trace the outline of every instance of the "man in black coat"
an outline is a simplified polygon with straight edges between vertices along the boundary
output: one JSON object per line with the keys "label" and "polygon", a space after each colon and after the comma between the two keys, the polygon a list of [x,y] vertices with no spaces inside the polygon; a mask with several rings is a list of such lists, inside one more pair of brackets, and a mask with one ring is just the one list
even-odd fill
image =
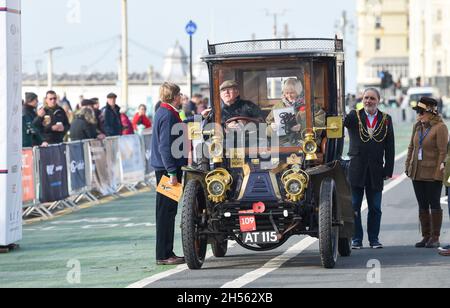
{"label": "man in black coat", "polygon": [[376,249],[384,247],[379,240],[382,213],[381,209],[382,193],[384,186],[384,181],[392,177],[394,168],[395,156],[395,149],[393,123],[390,116],[378,110],[378,105],[380,101],[380,96],[379,91],[373,88],[369,88],[364,93],[363,99],[364,109],[357,111],[353,111],[346,117],[344,125],[348,129],[350,140],[350,149],[348,155],[350,156],[349,177],[350,183],[352,187],[352,202],[355,213],[355,233],[352,245],[353,249],[361,249],[363,246],[363,231],[361,219],[361,207],[365,191],[369,209],[367,230],[369,238],[370,247]]}
{"label": "man in black coat", "polygon": [[63,143],[65,135],[69,131],[70,127],[69,121],[65,111],[57,104],[58,97],[54,91],[48,91],[46,95],[45,102],[45,107],[38,110],[38,117],[33,121],[33,125],[38,129],[44,141],[50,144],[58,144]]}
{"label": "man in black coat", "polygon": [[114,93],[110,93],[107,97],[107,105],[103,108],[102,112],[103,120],[103,128],[106,136],[118,136],[122,135],[122,130],[123,130],[121,121],[120,112],[120,107],[116,105],[116,101],[117,97]]}

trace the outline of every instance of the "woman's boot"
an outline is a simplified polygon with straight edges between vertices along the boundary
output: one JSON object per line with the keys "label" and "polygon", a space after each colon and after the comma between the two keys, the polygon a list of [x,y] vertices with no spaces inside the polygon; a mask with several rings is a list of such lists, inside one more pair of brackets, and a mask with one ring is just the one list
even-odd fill
{"label": "woman's boot", "polygon": [[431,218],[430,211],[428,210],[420,210],[419,214],[419,218],[421,226],[422,233],[423,239],[414,246],[417,248],[425,248],[427,244],[431,238]]}
{"label": "woman's boot", "polygon": [[440,237],[440,233],[442,225],[443,217],[443,211],[441,210],[433,210],[431,211],[432,229],[432,235],[430,239],[426,245],[426,248],[439,248],[440,246],[440,241],[439,243]]}

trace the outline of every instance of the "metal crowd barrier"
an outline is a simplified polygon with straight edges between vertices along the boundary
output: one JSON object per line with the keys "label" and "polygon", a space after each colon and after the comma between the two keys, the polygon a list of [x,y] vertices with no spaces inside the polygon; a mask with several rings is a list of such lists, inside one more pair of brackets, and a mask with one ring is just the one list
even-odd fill
{"label": "metal crowd barrier", "polygon": [[[125,189],[135,193],[140,185],[156,189],[154,171],[149,165],[149,159],[151,151],[151,134],[114,137],[109,137],[102,141],[94,140],[86,140],[48,146],[56,148],[63,146],[65,153],[65,159],[64,166],[57,166],[58,170],[65,168],[66,178],[54,183],[62,185],[63,191],[67,187],[68,197],[50,202],[40,202],[44,199],[42,193],[44,188],[42,174],[53,174],[55,166],[47,166],[47,170],[41,170],[41,151],[46,148],[39,147],[23,149],[23,178],[24,190],[23,217],[34,215],[47,219],[51,218],[56,210],[66,208],[77,211],[79,203],[83,200],[99,203],[94,191],[103,196],[118,196],[121,191]],[[83,155],[83,161],[72,161],[70,150],[76,148],[80,143]],[[73,171],[79,171],[84,166],[84,173],[77,172],[85,181],[81,181],[82,185],[72,185],[76,182],[72,178]],[[106,155],[102,157],[92,157],[93,149],[92,144],[97,144],[96,150],[100,150]],[[93,162],[102,163],[107,170],[99,170]],[[102,178],[98,171],[104,172],[107,176]],[[127,160],[128,156],[135,161],[131,164]],[[134,146],[140,147],[137,152]],[[102,179],[109,183],[102,183]],[[74,186],[82,186],[74,189]],[[30,160],[29,155],[33,155]]]}

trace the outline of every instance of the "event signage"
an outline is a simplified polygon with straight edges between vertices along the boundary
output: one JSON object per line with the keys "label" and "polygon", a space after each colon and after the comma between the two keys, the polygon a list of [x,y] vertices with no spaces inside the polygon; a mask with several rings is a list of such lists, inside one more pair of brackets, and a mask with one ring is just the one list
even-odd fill
{"label": "event signage", "polygon": [[152,134],[145,134],[143,135],[144,145],[145,165],[145,174],[149,174],[153,172],[154,172],[154,168],[151,165],[151,158]]}
{"label": "event signage", "polygon": [[114,193],[114,189],[112,187],[112,180],[111,178],[112,174],[108,167],[106,156],[107,155],[105,147],[102,141],[96,140],[89,141],[89,145],[92,162],[91,174],[92,178],[92,188],[104,195],[108,195]]}
{"label": "event signage", "polygon": [[0,104],[2,108],[0,115],[0,246],[8,246],[22,239],[22,177],[21,173],[22,163],[22,153],[21,142],[22,138],[21,117],[21,74],[22,70],[21,63],[21,12],[20,0],[0,0]]}
{"label": "event signage", "polygon": [[141,149],[141,141],[139,135],[129,135],[123,136],[119,139],[119,146],[121,158],[122,174],[122,184],[135,184],[139,182],[144,180],[145,176],[145,167],[144,163],[143,154],[141,151],[137,151],[136,149]]}
{"label": "event signage", "polygon": [[72,143],[68,144],[68,151],[69,155],[68,159],[70,179],[70,192],[76,192],[86,187],[86,173],[83,143],[79,143]]}
{"label": "event signage", "polygon": [[35,189],[34,168],[34,159],[33,150],[30,148],[26,149],[23,149],[22,154],[22,187],[23,203],[33,202],[36,197]]}
{"label": "event signage", "polygon": [[69,197],[67,175],[66,144],[40,148],[39,163],[40,189],[40,201],[43,203],[59,201],[63,200]]}

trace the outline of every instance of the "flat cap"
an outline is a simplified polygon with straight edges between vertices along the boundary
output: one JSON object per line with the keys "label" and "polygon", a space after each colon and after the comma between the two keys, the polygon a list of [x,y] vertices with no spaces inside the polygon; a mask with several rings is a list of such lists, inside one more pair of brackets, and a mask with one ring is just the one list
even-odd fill
{"label": "flat cap", "polygon": [[107,96],[108,99],[113,98],[117,98],[117,95],[114,93],[109,93]]}
{"label": "flat cap", "polygon": [[230,88],[238,88],[238,83],[236,81],[232,80],[226,80],[228,81],[224,81],[220,86],[220,91]]}

